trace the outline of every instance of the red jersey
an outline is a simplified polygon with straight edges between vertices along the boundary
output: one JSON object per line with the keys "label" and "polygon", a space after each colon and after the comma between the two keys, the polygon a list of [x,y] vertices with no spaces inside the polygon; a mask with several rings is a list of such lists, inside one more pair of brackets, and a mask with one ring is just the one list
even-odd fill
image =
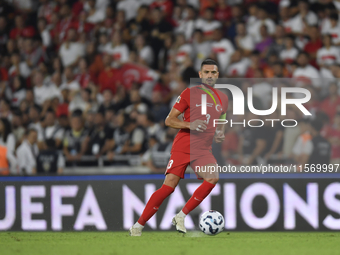
{"label": "red jersey", "polygon": [[[218,97],[213,91],[210,91],[210,96],[203,84],[195,87],[185,89],[178,98],[174,106],[173,107],[183,113],[184,113],[183,119],[187,122],[192,122],[198,119],[207,121],[207,128],[204,132],[192,131],[189,129],[181,129],[176,136],[173,143],[172,151],[189,153],[194,154],[204,154],[207,150],[211,150],[213,140],[217,124],[214,128],[214,119],[219,119],[222,114],[226,113],[228,106],[228,96],[218,90],[214,90],[218,93]],[[206,94],[207,102],[207,114],[202,116],[201,112],[202,102],[201,102],[202,94]]]}

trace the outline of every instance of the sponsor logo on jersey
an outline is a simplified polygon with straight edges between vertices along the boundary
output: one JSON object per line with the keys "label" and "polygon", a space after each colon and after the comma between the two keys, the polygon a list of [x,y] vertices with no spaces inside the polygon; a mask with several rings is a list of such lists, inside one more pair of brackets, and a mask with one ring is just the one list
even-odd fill
{"label": "sponsor logo on jersey", "polygon": [[176,103],[180,103],[181,97],[179,95],[176,101]]}

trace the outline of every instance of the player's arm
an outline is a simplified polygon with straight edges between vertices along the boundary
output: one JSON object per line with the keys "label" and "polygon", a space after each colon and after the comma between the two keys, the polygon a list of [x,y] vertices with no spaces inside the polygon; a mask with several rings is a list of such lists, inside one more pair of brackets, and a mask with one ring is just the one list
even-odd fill
{"label": "player's arm", "polygon": [[165,125],[172,128],[179,129],[185,129],[196,130],[200,132],[202,132],[207,129],[206,122],[207,121],[200,120],[196,120],[193,122],[188,122],[179,120],[178,117],[181,113],[180,111],[173,107],[165,120]]}

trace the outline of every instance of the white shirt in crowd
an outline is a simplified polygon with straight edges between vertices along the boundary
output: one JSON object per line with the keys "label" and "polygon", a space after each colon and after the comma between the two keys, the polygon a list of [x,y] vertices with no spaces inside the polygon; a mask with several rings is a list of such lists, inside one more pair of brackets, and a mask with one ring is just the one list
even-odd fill
{"label": "white shirt in crowd", "polygon": [[242,58],[241,61],[234,63],[229,66],[227,70],[227,75],[230,76],[244,76],[247,70],[250,63],[249,59],[247,58]]}
{"label": "white shirt in crowd", "polygon": [[274,34],[276,26],[273,20],[272,20],[268,18],[264,20],[257,20],[253,23],[248,25],[251,25],[247,27],[248,34],[252,36],[254,38],[255,42],[259,42],[263,39],[262,38],[260,34],[260,30],[262,25],[266,25],[268,33],[269,34]]}
{"label": "white shirt in crowd", "polygon": [[85,54],[83,45],[79,44],[81,43],[70,42],[68,48],[66,47],[66,43],[63,43],[60,48],[59,53],[63,66],[66,67],[72,64],[74,64],[77,59]]}
{"label": "white shirt in crowd", "polygon": [[[314,67],[310,65],[306,65],[305,67],[298,67],[293,73],[293,79],[294,77],[297,81],[301,80],[303,84],[304,83],[309,83],[309,84],[314,86],[315,87],[319,87],[321,86],[320,75],[318,70]],[[297,82],[296,85],[298,86],[302,83]]]}
{"label": "white shirt in crowd", "polygon": [[291,33],[293,31],[294,21],[293,19],[289,19],[284,21],[282,19],[281,22],[280,22],[283,27],[284,27],[286,32],[289,33]]}
{"label": "white shirt in crowd", "polygon": [[179,21],[179,24],[177,28],[175,28],[175,33],[179,34],[181,33],[185,35],[185,39],[189,41],[192,37],[193,32],[195,28],[195,21],[193,20],[183,20]]}
{"label": "white shirt in crowd", "polygon": [[129,50],[126,44],[123,44],[113,47],[111,42],[108,42],[104,48],[104,52],[109,54],[113,56],[113,60],[115,61],[119,61],[123,63],[128,61],[129,57]]}
{"label": "white shirt in crowd", "polygon": [[36,168],[36,157],[38,156],[39,152],[38,146],[35,143],[33,146],[27,141],[29,140],[24,140],[17,150],[17,154],[19,169],[22,175],[24,170],[26,174],[32,174],[33,172],[33,168],[37,169]]}
{"label": "white shirt in crowd", "polygon": [[305,140],[303,137],[303,135],[300,135],[295,143],[292,151],[295,156],[299,156],[303,154],[309,155],[312,153],[313,149],[313,145],[311,140]]}
{"label": "white shirt in crowd", "polygon": [[58,125],[56,123],[55,125],[46,127],[43,131],[44,140],[49,139],[58,139],[63,140],[64,131],[65,130]]}
{"label": "white shirt in crowd", "polygon": [[62,90],[67,89],[73,91],[81,90],[80,89],[80,85],[77,80],[74,80],[68,83],[67,81],[61,84],[61,85],[59,88],[60,93]]}
{"label": "white shirt in crowd", "polygon": [[[18,71],[15,65],[11,66],[11,67],[8,72],[10,76],[13,76],[14,72],[16,74],[20,74],[23,78],[26,78],[30,76],[31,74],[31,70],[27,64],[26,61],[23,61],[19,63],[19,69]],[[19,70],[19,73],[18,72]]]}
{"label": "white shirt in crowd", "polygon": [[176,58],[176,62],[179,63],[183,63],[187,56],[192,57],[193,53],[193,49],[191,45],[189,44],[185,44],[181,46],[180,46],[178,50],[177,49]]}
{"label": "white shirt in crowd", "polygon": [[52,42],[51,35],[48,29],[46,29],[42,31],[40,35],[41,35],[42,41],[42,43],[44,47],[48,47],[50,46]]}
{"label": "white shirt in crowd", "polygon": [[39,87],[37,86],[34,86],[33,90],[35,101],[35,103],[41,106],[45,101],[51,99],[55,97],[59,97],[58,98],[62,95],[61,94],[57,87],[53,84],[47,85],[45,84]]}
{"label": "white shirt in crowd", "polygon": [[95,24],[99,23],[105,20],[106,14],[105,16],[105,11],[99,9],[95,9],[97,10],[90,16],[88,16],[86,20],[88,23]]}
{"label": "white shirt in crowd", "polygon": [[255,43],[253,37],[250,35],[249,34],[245,35],[245,36],[241,38],[241,36],[238,42],[240,47],[241,47],[241,49],[245,50],[250,51],[254,50],[255,46]]}
{"label": "white shirt in crowd", "polygon": [[38,139],[39,142],[44,140],[43,132],[43,128],[40,122],[36,122],[38,123],[31,123],[28,125],[28,129],[35,129],[37,131],[37,135]]}
{"label": "white shirt in crowd", "polygon": [[10,133],[11,134],[8,134],[6,142],[4,142],[3,137],[0,137],[0,146],[6,147],[7,149],[7,155],[6,155],[8,162],[10,166],[10,172],[13,174],[18,174],[17,171],[17,160],[15,156],[15,152],[16,140],[14,134]]}
{"label": "white shirt in crowd", "polygon": [[152,64],[154,59],[154,55],[151,47],[149,46],[144,46],[142,50],[139,53],[139,57],[145,61],[148,65],[151,65]]}
{"label": "white shirt in crowd", "polygon": [[[299,14],[292,18],[292,31],[296,33],[301,33],[305,27],[304,24],[301,14]],[[308,25],[311,26],[317,25],[318,21],[318,17],[317,16],[314,12],[311,11],[310,10],[306,16],[306,20]]]}
{"label": "white shirt in crowd", "polygon": [[340,52],[338,48],[334,46],[332,46],[328,49],[325,47],[322,48],[317,51],[317,63],[320,65],[328,65],[339,64],[340,62]]}
{"label": "white shirt in crowd", "polygon": [[212,47],[211,43],[207,41],[200,43],[194,43],[193,46],[195,57],[194,67],[196,71],[199,71],[201,68],[201,63],[210,55]]}
{"label": "white shirt in crowd", "polygon": [[223,39],[218,42],[213,42],[212,45],[212,51],[217,55],[217,59],[220,65],[220,69],[222,74],[226,71],[228,64],[229,66],[230,59],[235,50],[231,42],[227,39]]}
{"label": "white shirt in crowd", "polygon": [[125,12],[125,16],[126,20],[127,21],[136,17],[136,16],[138,9],[142,3],[140,2],[142,1],[130,0],[126,0],[122,1],[119,1],[117,4],[117,10],[122,10]]}
{"label": "white shirt in crowd", "polygon": [[340,43],[340,27],[339,25],[334,27],[333,28],[329,26],[329,28],[328,28],[321,32],[324,34],[330,34],[332,38],[332,43],[336,44]]}
{"label": "white shirt in crowd", "polygon": [[282,61],[290,63],[294,61],[296,58],[299,52],[296,48],[293,48],[289,49],[285,49],[280,52],[280,58]]}
{"label": "white shirt in crowd", "polygon": [[196,20],[195,27],[197,29],[201,29],[206,36],[208,35],[212,35],[212,34],[214,31],[222,26],[220,22],[215,20],[209,22],[203,19],[200,18]]}

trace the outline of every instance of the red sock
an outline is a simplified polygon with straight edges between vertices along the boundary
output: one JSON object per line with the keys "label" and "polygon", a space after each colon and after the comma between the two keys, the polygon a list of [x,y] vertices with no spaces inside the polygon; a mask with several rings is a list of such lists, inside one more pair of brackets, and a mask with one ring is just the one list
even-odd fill
{"label": "red sock", "polygon": [[206,181],[204,181],[195,191],[192,196],[185,205],[182,210],[184,214],[188,214],[189,213],[194,209],[209,195],[211,191],[215,186],[215,184],[212,184]]}
{"label": "red sock", "polygon": [[147,203],[145,208],[140,218],[138,219],[138,223],[144,226],[147,221],[157,212],[160,205],[161,205],[165,198],[166,198],[175,190],[171,187],[163,184],[162,187],[154,192]]}

